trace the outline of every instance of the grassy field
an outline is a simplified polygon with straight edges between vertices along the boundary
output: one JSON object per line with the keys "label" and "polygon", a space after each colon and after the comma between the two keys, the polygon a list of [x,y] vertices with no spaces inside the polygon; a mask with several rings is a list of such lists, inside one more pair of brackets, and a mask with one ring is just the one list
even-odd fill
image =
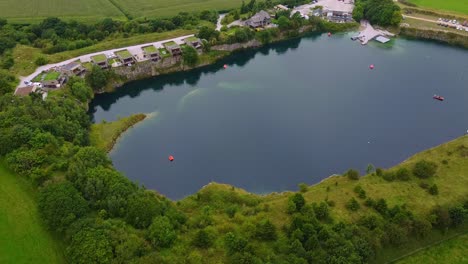
{"label": "grassy field", "polygon": [[3,0],[0,3],[0,17],[6,18],[12,22],[24,23],[37,22],[47,17],[54,16],[62,18],[73,19],[81,21],[95,21],[107,17],[112,17],[118,19],[125,19],[124,14],[108,0],[80,0],[78,1],[64,0]]}
{"label": "grassy field", "polygon": [[35,202],[31,194],[34,192],[29,183],[10,172],[0,162],[0,263],[6,264],[35,263],[64,263],[60,248],[56,242],[40,223],[41,223]]}
{"label": "grassy field", "polygon": [[53,16],[65,19],[72,19],[85,22],[93,22],[108,17],[120,20],[125,20],[128,16],[134,18],[154,18],[171,17],[183,11],[188,12],[207,10],[226,10],[239,7],[242,1],[240,0],[81,0],[77,1],[65,0],[2,0],[0,3],[0,16],[8,19],[9,21],[17,23],[36,23],[45,18]]}
{"label": "grassy field", "polygon": [[411,2],[421,7],[424,7],[436,10],[442,10],[455,12],[464,14],[468,14],[468,0],[408,0]]}
{"label": "grassy field", "polygon": [[146,18],[155,17],[171,17],[183,11],[188,12],[207,10],[226,10],[238,7],[240,7],[242,0],[135,0],[131,1],[127,0],[113,0],[114,3],[127,13],[129,13],[133,18],[148,17]]}
{"label": "grassy field", "polygon": [[107,152],[111,150],[120,136],[128,129],[137,123],[141,121],[147,117],[143,114],[136,114],[131,116],[122,118],[116,121],[112,122],[105,122],[97,124],[93,124],[91,127],[90,138],[91,145],[99,148]]}
{"label": "grassy field", "polygon": [[468,233],[463,235],[459,236],[419,252],[396,263],[399,264],[417,264],[422,263],[429,264],[452,263],[468,263]]}

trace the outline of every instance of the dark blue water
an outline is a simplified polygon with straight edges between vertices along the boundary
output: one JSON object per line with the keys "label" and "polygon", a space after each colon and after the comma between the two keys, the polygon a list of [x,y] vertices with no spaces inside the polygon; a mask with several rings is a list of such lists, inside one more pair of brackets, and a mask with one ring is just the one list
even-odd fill
{"label": "dark blue water", "polygon": [[[364,47],[350,40],[348,34],[329,38],[324,35],[289,41],[258,50],[237,53],[231,58],[204,69],[153,78],[128,84],[114,93],[97,96],[91,105],[94,121],[111,120],[135,113],[152,113],[156,115],[127,132],[110,155],[116,167],[131,179],[174,199],[179,199],[195,192],[204,185],[212,181],[231,184],[258,193],[296,189],[300,182],[313,184],[334,173],[340,173],[349,168],[365,169],[369,163],[382,167],[390,167],[418,152],[462,135],[468,128],[468,51],[434,43],[397,39],[390,48],[373,44]],[[431,99],[435,93],[445,97],[447,101],[441,102]],[[174,155],[176,161],[169,163],[168,155]],[[227,70],[221,69],[224,63],[230,64]],[[375,64],[375,70],[369,70],[369,64]]]}

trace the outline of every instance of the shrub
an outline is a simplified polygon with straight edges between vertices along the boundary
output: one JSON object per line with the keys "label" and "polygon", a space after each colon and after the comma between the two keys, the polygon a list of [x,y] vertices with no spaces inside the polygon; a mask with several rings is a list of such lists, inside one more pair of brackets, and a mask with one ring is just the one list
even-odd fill
{"label": "shrub", "polygon": [[305,204],[305,200],[302,194],[298,193],[295,194],[289,198],[289,202],[290,201],[294,204],[296,213],[297,212],[299,212]]}
{"label": "shrub", "polygon": [[400,168],[396,173],[396,176],[399,180],[404,181],[408,181],[410,178],[410,171],[408,169],[404,168]]}
{"label": "shrub", "polygon": [[353,169],[349,169],[345,174],[349,179],[354,180],[358,180],[359,178],[359,173],[358,171]]}
{"label": "shrub", "polygon": [[375,203],[375,200],[371,198],[367,198],[364,203],[365,206],[370,207],[374,207]]}
{"label": "shrub", "polygon": [[413,174],[418,177],[421,178],[427,178],[431,177],[435,175],[437,169],[437,165],[433,162],[428,161],[424,160],[420,160],[422,161],[417,162],[414,167],[413,170]]}
{"label": "shrub", "polygon": [[378,176],[382,176],[383,174],[383,169],[381,168],[377,168],[376,171],[376,175]]}
{"label": "shrub", "polygon": [[213,235],[209,233],[206,229],[198,230],[192,242],[194,246],[198,247],[199,248],[206,248],[204,249],[211,247],[213,244],[214,239]]}
{"label": "shrub", "polygon": [[415,219],[413,222],[413,231],[415,235],[419,238],[423,238],[427,236],[432,228],[432,226],[430,222],[428,220],[424,219]]}
{"label": "shrub", "polygon": [[384,171],[382,178],[383,176],[383,179],[390,182],[395,180],[395,173],[394,173],[390,171],[386,171],[385,173]]}
{"label": "shrub", "polygon": [[155,247],[159,248],[163,248],[170,247],[176,239],[176,233],[170,221],[167,217],[163,216],[159,216],[154,218],[151,224],[148,229],[148,237],[151,242]]}
{"label": "shrub", "polygon": [[438,186],[435,184],[433,184],[428,190],[428,192],[432,195],[438,195],[439,191],[438,190]]}
{"label": "shrub", "polygon": [[467,217],[468,213],[468,211],[463,208],[462,206],[457,206],[459,207],[454,207],[449,209],[449,213],[452,225],[455,227],[462,225],[465,221]]}
{"label": "shrub", "polygon": [[430,185],[426,182],[420,182],[419,185],[422,189],[427,189],[425,190],[429,189]]}
{"label": "shrub", "polygon": [[356,211],[360,209],[360,206],[356,199],[353,196],[348,202],[346,205],[346,208],[351,211]]}
{"label": "shrub", "polygon": [[360,186],[358,185],[354,188],[354,192],[359,195],[357,196],[362,199],[365,199],[366,198],[366,194],[365,190]]}
{"label": "shrub", "polygon": [[304,193],[308,191],[308,186],[304,183],[300,183],[299,186],[300,192]]}
{"label": "shrub", "polygon": [[382,199],[377,200],[374,205],[374,209],[380,213],[380,214],[385,215],[387,214],[388,210],[388,208],[387,203],[385,199],[381,198]]}
{"label": "shrub", "polygon": [[331,200],[326,200],[326,204],[327,202],[328,206],[333,207],[336,205],[335,201]]}
{"label": "shrub", "polygon": [[277,239],[276,227],[267,219],[263,220],[258,223],[257,224],[255,230],[255,237],[260,240],[268,241],[272,241]]}
{"label": "shrub", "polygon": [[325,220],[329,218],[329,208],[327,203],[323,202],[322,202],[317,206],[318,205],[314,204],[314,211],[317,218],[317,219],[321,220]]}
{"label": "shrub", "polygon": [[232,205],[228,207],[225,210],[226,214],[230,217],[228,218],[233,218],[238,210],[239,209],[237,205]]}

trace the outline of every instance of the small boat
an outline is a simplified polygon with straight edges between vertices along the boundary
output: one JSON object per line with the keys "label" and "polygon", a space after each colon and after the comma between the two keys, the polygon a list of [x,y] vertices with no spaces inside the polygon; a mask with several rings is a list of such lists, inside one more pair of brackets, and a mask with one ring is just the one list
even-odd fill
{"label": "small boat", "polygon": [[445,98],[439,95],[435,95],[434,94],[433,99],[440,101],[444,101]]}
{"label": "small boat", "polygon": [[174,161],[174,158],[171,154],[168,158],[170,162],[171,160],[171,162]]}

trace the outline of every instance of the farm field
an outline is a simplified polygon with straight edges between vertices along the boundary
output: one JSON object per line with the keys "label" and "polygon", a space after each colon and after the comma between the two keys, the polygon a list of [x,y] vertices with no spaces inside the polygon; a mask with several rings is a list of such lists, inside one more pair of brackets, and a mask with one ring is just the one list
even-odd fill
{"label": "farm field", "polygon": [[121,8],[125,13],[129,14],[134,18],[147,17],[145,18],[156,17],[171,17],[181,12],[190,12],[206,10],[212,10],[214,9],[220,11],[240,7],[242,0],[112,0],[115,4]]}
{"label": "farm field", "polygon": [[421,7],[426,7],[432,9],[440,10],[451,11],[464,14],[468,14],[468,0],[442,0],[444,1],[438,0],[411,0],[409,1]]}
{"label": "farm field", "polygon": [[8,171],[0,161],[0,263],[8,264],[13,263],[17,264],[24,263],[63,263],[64,261],[60,252],[62,251],[51,236],[42,225],[38,212],[37,206],[31,194],[35,192],[31,187],[29,183]]}
{"label": "farm field", "polygon": [[45,18],[53,16],[56,17],[70,19],[74,19],[80,21],[95,21],[107,17],[111,17],[117,19],[125,19],[124,14],[108,0],[82,0],[78,1],[64,0],[2,0],[0,3],[0,16],[7,19],[12,22],[23,23],[29,23],[38,22]]}

